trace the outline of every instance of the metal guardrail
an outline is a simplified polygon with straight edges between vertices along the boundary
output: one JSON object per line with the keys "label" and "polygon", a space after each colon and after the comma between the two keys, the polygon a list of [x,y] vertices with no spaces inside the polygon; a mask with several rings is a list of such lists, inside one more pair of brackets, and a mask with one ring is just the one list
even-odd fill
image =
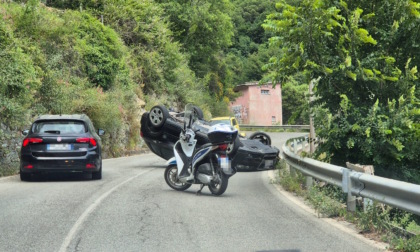
{"label": "metal guardrail", "polygon": [[300,171],[305,175],[311,177],[333,184],[342,188],[345,193],[354,196],[359,196],[380,202],[415,214],[420,216],[420,185],[389,179],[364,173],[356,172],[344,167],[332,165],[308,158],[300,156],[294,153],[300,146],[301,149],[306,142],[301,137],[299,142],[295,140],[293,147],[293,153],[288,146],[289,141],[282,147],[283,157],[287,164]]}
{"label": "metal guardrail", "polygon": [[240,128],[248,128],[265,129],[292,129],[305,130],[309,130],[311,126],[307,125],[269,125],[267,126],[255,125],[239,124]]}

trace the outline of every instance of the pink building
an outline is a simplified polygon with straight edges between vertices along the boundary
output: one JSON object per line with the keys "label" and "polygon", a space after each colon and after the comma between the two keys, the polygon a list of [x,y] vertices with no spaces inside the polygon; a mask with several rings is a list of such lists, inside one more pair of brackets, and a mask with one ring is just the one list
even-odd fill
{"label": "pink building", "polygon": [[250,82],[235,87],[235,92],[242,92],[241,96],[231,103],[230,107],[240,124],[259,125],[265,126],[274,125],[282,125],[282,102],[281,89],[280,85],[276,85],[273,89],[271,83],[264,85],[259,85],[258,82]]}

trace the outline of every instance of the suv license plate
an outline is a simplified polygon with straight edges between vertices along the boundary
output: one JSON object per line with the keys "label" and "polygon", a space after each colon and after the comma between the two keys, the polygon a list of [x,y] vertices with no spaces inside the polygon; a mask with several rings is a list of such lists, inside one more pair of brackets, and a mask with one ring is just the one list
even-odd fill
{"label": "suv license plate", "polygon": [[274,162],[273,160],[265,160],[265,167],[267,168],[273,166]]}

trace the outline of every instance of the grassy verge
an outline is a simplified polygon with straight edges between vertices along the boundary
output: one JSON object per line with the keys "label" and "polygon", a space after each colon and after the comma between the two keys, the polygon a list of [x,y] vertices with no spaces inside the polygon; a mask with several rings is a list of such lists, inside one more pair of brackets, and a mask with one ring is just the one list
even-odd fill
{"label": "grassy verge", "polygon": [[305,178],[298,170],[292,175],[287,168],[283,159],[278,166],[278,179],[275,181],[286,190],[304,198],[314,209],[319,217],[339,218],[355,224],[360,232],[373,239],[376,239],[389,244],[391,249],[395,251],[414,252],[420,252],[420,217],[404,211],[380,204],[375,202],[364,211],[363,206],[359,203],[356,212],[348,212],[346,208],[346,195],[342,192],[341,188],[321,182],[315,182],[313,187],[308,190],[304,188]]}

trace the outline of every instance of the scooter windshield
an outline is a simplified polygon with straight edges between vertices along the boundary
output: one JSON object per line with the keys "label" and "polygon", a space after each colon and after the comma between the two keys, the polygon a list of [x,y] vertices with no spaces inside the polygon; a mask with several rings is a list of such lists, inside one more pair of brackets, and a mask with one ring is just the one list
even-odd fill
{"label": "scooter windshield", "polygon": [[194,110],[194,106],[191,104],[187,104],[185,108],[184,115],[184,121],[186,126],[191,128],[194,122],[198,120],[197,115]]}

